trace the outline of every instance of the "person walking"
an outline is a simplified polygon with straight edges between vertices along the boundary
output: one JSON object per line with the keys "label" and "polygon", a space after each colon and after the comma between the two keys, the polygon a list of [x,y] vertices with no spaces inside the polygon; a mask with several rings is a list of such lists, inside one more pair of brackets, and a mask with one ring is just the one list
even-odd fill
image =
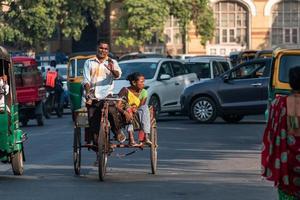
{"label": "person walking", "polygon": [[[88,117],[89,125],[88,132],[89,136],[86,142],[88,143],[92,140],[96,145],[98,141],[98,136],[100,128],[101,112],[104,105],[103,101],[100,101],[107,97],[112,96],[113,92],[114,84],[114,79],[119,79],[122,73],[117,61],[109,57],[109,47],[108,42],[102,41],[97,42],[97,51],[96,56],[87,60],[84,65],[83,76],[83,84],[85,92],[86,101],[86,105],[88,113]],[[116,139],[120,142],[124,142],[126,138],[121,129],[120,119],[120,115],[116,107],[110,106],[109,109],[109,120],[111,127]]]}
{"label": "person walking", "polygon": [[295,200],[300,199],[300,66],[289,69],[289,83],[292,89],[291,95],[287,96],[277,95],[270,105],[268,122],[264,132],[263,141],[263,149],[261,154],[262,176],[269,180],[274,182],[274,184],[278,189],[279,200]]}

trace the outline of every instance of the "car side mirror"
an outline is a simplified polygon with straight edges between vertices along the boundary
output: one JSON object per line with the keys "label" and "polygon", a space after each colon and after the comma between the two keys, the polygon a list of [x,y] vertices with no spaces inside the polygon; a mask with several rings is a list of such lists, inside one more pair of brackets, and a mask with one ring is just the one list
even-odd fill
{"label": "car side mirror", "polygon": [[170,80],[171,78],[172,77],[168,74],[161,74],[159,78],[159,80]]}
{"label": "car side mirror", "polygon": [[229,74],[224,74],[223,76],[223,80],[224,82],[228,82],[230,79],[230,78]]}

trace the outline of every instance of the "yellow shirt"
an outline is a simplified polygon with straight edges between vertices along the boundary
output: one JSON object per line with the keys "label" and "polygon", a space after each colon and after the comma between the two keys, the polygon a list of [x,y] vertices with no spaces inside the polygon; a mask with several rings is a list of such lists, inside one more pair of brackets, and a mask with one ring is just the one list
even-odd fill
{"label": "yellow shirt", "polygon": [[137,96],[132,92],[128,89],[128,103],[130,106],[135,105],[138,107],[140,106],[141,100],[142,100],[147,97],[147,90],[143,89],[140,94],[141,95]]}

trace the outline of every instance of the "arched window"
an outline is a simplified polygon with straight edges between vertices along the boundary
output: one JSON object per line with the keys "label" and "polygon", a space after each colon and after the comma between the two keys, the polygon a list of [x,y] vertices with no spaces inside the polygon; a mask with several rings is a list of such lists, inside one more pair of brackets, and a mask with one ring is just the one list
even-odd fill
{"label": "arched window", "polygon": [[244,47],[248,42],[248,34],[249,14],[248,9],[242,4],[238,2],[228,1],[222,1],[214,4],[213,8],[214,10],[214,15],[216,24],[216,28],[215,35],[213,43],[216,44],[240,44]]}
{"label": "arched window", "polygon": [[272,7],[272,45],[282,45],[280,44],[294,45],[299,43],[299,37],[300,15],[300,3],[299,1],[291,0],[286,0],[276,4]]}

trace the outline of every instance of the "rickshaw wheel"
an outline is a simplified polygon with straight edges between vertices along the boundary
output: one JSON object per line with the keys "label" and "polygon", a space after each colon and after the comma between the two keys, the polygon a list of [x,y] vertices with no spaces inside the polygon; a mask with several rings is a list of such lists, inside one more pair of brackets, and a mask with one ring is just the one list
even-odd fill
{"label": "rickshaw wheel", "polygon": [[106,125],[101,123],[100,128],[98,140],[98,171],[99,179],[100,181],[104,181],[105,173],[106,175],[107,159],[107,153],[106,149],[108,145],[108,139],[105,128]]}
{"label": "rickshaw wheel", "polygon": [[81,161],[81,129],[79,127],[75,127],[74,129],[74,133],[73,148],[73,154],[74,170],[76,175],[80,175]]}
{"label": "rickshaw wheel", "polygon": [[151,170],[152,174],[156,174],[157,168],[157,129],[156,127],[152,127],[151,130],[151,143],[152,141],[150,153],[151,165]]}
{"label": "rickshaw wheel", "polygon": [[21,151],[18,152],[11,156],[11,162],[12,168],[14,175],[22,175],[24,170],[23,156],[23,152]]}

